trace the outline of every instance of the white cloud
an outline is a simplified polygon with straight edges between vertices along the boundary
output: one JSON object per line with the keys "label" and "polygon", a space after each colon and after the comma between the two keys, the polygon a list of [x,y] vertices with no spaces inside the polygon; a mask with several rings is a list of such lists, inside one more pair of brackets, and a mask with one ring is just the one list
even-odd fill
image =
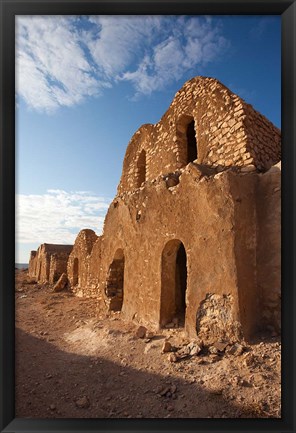
{"label": "white cloud", "polygon": [[173,82],[179,80],[185,72],[197,67],[201,68],[221,55],[228,48],[228,42],[221,34],[219,27],[214,28],[211,23],[211,20],[200,21],[195,18],[185,19],[182,17],[177,20],[178,35],[169,35],[165,40],[153,47],[152,53],[146,56],[135,71],[129,71],[123,74],[121,79],[128,80],[133,83],[138,93],[149,94],[156,90],[161,90]]}
{"label": "white cloud", "polygon": [[80,103],[87,97],[100,95],[104,89],[119,83],[124,80],[130,82],[135,88],[137,93],[148,94],[156,90],[162,90],[173,82],[182,78],[183,74],[192,69],[201,67],[217,58],[227,47],[227,42],[223,37],[221,28],[208,17],[110,16],[73,17],[69,16],[18,16],[16,30],[16,76],[17,92],[26,102],[30,106],[38,110],[52,111],[61,106],[69,106]]}
{"label": "white cloud", "polygon": [[84,228],[89,228],[94,230],[97,234],[101,234],[105,215],[111,200],[85,192],[68,192],[61,190],[48,190],[45,195],[19,194],[16,195],[16,242],[20,244],[33,243],[46,243],[73,244],[79,231]]}
{"label": "white cloud", "polygon": [[[103,16],[99,17],[93,17],[89,20],[98,26],[98,32],[95,33],[93,38],[89,41],[88,46],[95,61],[110,79],[127,68],[137,57],[140,46],[144,44],[144,39],[150,35],[154,27],[154,21],[150,18],[126,17]],[[152,25],[150,27],[148,23]]]}
{"label": "white cloud", "polygon": [[23,97],[29,106],[39,109],[51,111],[60,106],[69,106],[81,102],[85,97],[98,94],[100,90],[99,84],[93,75],[93,71],[85,56],[83,49],[79,46],[79,38],[72,19],[61,17],[22,17],[18,16],[16,26],[17,30],[16,47],[16,84],[19,95]]}

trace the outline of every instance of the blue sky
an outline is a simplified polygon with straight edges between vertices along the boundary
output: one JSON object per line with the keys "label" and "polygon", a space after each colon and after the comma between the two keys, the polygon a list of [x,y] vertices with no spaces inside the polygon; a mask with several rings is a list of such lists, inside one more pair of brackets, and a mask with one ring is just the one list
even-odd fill
{"label": "blue sky", "polygon": [[16,262],[27,263],[30,251],[42,243],[73,243],[81,228],[91,228],[100,234],[108,205],[116,193],[126,147],[132,135],[144,123],[156,123],[167,109],[178,89],[189,79],[198,75],[215,77],[272,121],[276,126],[280,127],[281,51],[281,28],[279,16],[142,16],[127,17],[97,16],[83,17],[59,16],[18,16],[16,22]]}

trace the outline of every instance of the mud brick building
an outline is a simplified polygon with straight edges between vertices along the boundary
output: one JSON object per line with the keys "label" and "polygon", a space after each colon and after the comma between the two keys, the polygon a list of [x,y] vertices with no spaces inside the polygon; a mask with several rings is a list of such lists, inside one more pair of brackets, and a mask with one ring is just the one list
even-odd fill
{"label": "mud brick building", "polygon": [[30,259],[29,264],[29,274],[31,277],[36,278],[38,282],[45,283],[49,283],[54,284],[59,278],[63,273],[67,272],[67,267],[68,259],[73,247],[72,245],[64,245],[50,244],[44,243],[35,251],[31,251]]}
{"label": "mud brick building", "polygon": [[[67,273],[69,285],[74,292],[83,296],[101,297],[109,309],[121,311],[122,316],[157,329],[170,323],[178,324],[191,337],[199,336],[209,342],[219,339],[236,340],[242,336],[249,340],[260,327],[280,332],[280,294],[281,168],[281,133],[273,124],[214,78],[196,77],[189,81],[178,91],[169,108],[157,124],[144,124],[133,136],[126,150],[121,177],[116,196],[110,206],[105,219],[103,234],[99,237],[92,230],[81,230],[67,261]],[[37,253],[32,252],[29,272],[41,281],[50,273],[45,249],[43,245]],[[57,255],[52,261],[55,268],[59,259]],[[44,257],[41,268],[37,257]]]}

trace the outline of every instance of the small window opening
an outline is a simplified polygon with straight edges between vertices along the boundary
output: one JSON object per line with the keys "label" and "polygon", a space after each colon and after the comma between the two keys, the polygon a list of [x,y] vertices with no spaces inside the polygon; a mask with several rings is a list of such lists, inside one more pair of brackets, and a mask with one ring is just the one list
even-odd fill
{"label": "small window opening", "polygon": [[197,159],[197,143],[196,139],[195,130],[194,120],[193,120],[188,124],[186,133],[187,143],[187,163],[191,162]]}

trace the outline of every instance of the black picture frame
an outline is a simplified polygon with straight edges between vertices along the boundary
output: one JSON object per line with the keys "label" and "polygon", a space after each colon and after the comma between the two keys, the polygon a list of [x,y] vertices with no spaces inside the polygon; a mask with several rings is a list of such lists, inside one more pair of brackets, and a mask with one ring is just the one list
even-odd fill
{"label": "black picture frame", "polygon": [[[162,431],[235,432],[277,432],[286,433],[295,431],[295,411],[293,407],[295,403],[295,288],[295,178],[295,134],[296,114],[295,110],[296,90],[295,81],[296,7],[295,0],[251,0],[247,1],[227,0],[203,0],[156,0],[142,1],[136,0],[124,1],[116,0],[93,1],[73,0],[62,1],[56,0],[47,1],[39,0],[0,0],[1,51],[0,55],[1,73],[1,121],[0,125],[1,135],[0,162],[1,166],[0,193],[1,212],[0,217],[0,317],[1,321],[0,374],[0,428],[2,432],[88,432],[92,431],[107,432],[123,431],[152,432]],[[152,419],[148,420],[132,419],[121,420],[111,419],[18,419],[14,417],[14,324],[15,320],[14,305],[15,219],[15,147],[15,81],[14,77],[15,59],[15,30],[14,23],[15,15],[86,15],[91,14],[134,15],[147,14],[172,15],[176,14],[205,15],[281,15],[282,27],[282,311],[282,419]]]}

